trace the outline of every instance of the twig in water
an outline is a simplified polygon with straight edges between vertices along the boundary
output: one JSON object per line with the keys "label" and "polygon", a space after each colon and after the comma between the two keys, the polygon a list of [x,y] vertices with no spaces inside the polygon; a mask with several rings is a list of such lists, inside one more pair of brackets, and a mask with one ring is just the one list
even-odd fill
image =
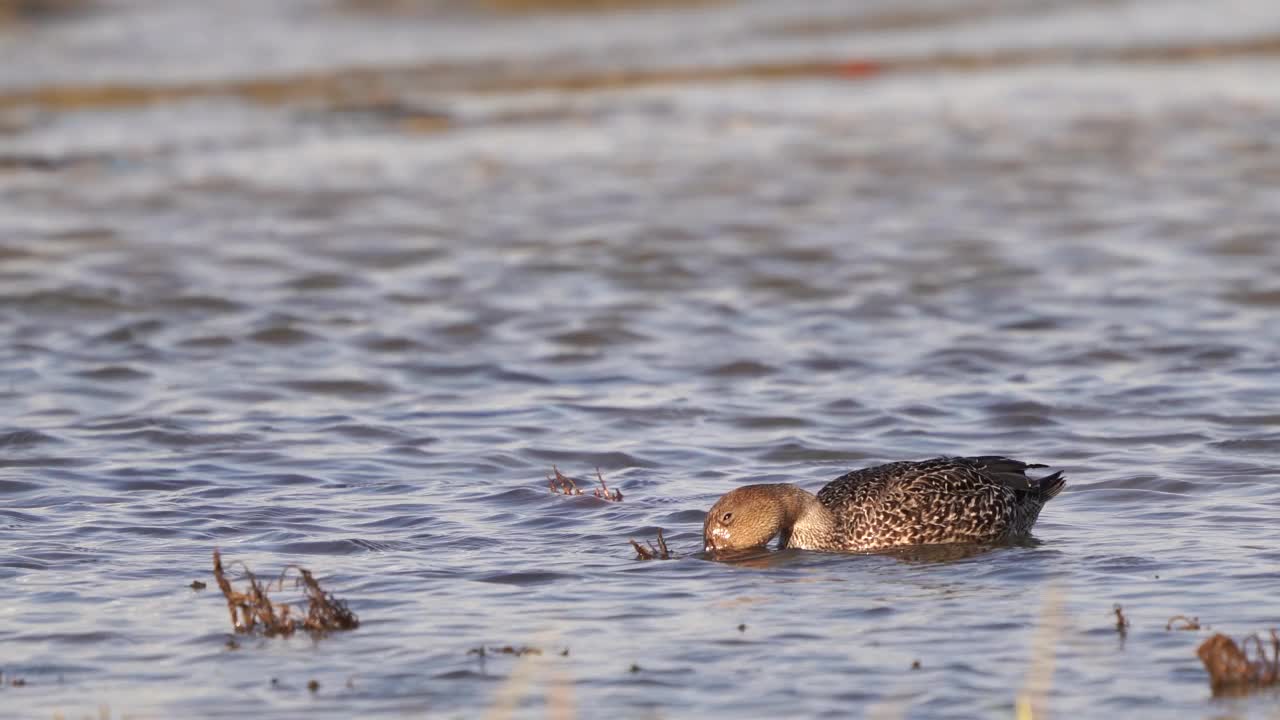
{"label": "twig in water", "polygon": [[[554,494],[559,494],[569,496],[576,496],[584,494],[583,490],[579,488],[577,480],[560,472],[557,467],[553,465],[553,474],[547,476],[549,490]],[[597,498],[612,502],[620,502],[624,497],[619,489],[610,489],[607,485],[599,468],[597,466],[596,471],[599,487],[594,489],[592,495]]]}
{"label": "twig in water", "polygon": [[[1166,630],[1201,630],[1201,625],[1197,617],[1188,617],[1184,615],[1175,615],[1166,623]],[[1176,626],[1175,623],[1182,623]]]}
{"label": "twig in water", "polygon": [[601,487],[593,491],[595,497],[608,501],[617,502],[621,502],[623,498],[622,494],[619,490],[615,489],[611,491],[607,486],[599,468],[597,466],[596,470],[599,483]]}
{"label": "twig in water", "polygon": [[[322,633],[334,630],[354,630],[359,624],[358,618],[347,606],[344,602],[322,588],[309,570],[292,564],[285,569],[295,569],[300,576],[295,580],[295,586],[302,585],[305,589],[308,602],[308,612],[302,623],[303,628],[314,633]],[[284,575],[283,571],[280,580],[282,586]]]}
{"label": "twig in water", "polygon": [[1124,615],[1120,604],[1115,604],[1113,607],[1113,611],[1116,617],[1116,621],[1115,625],[1117,632],[1121,635],[1122,639],[1126,635],[1130,622]]}
{"label": "twig in water", "polygon": [[489,652],[493,654],[507,654],[519,657],[526,655],[542,655],[542,649],[528,646],[512,647],[514,646],[504,646],[502,647],[490,647]]}
{"label": "twig in water", "polygon": [[571,495],[582,495],[583,493],[578,487],[574,479],[561,473],[556,466],[553,465],[553,471],[554,475],[547,476],[549,488],[553,494]]}
{"label": "twig in water", "polygon": [[[1231,692],[1241,692],[1280,683],[1280,637],[1274,629],[1270,631],[1271,647],[1270,658],[1261,639],[1256,634],[1247,637],[1240,646],[1224,634],[1216,633],[1198,647],[1197,654],[1209,674],[1212,689],[1215,695]],[[1250,659],[1247,649],[1251,639],[1256,652],[1256,659]]]}
{"label": "twig in water", "polygon": [[657,533],[657,541],[658,545],[655,547],[652,542],[646,542],[647,547],[631,539],[630,542],[637,554],[637,560],[649,560],[656,559],[667,560],[673,557],[666,544],[660,528]]}
{"label": "twig in water", "polygon": [[483,658],[489,655],[496,655],[500,654],[513,655],[517,657],[522,657],[526,655],[542,655],[542,651],[540,648],[528,646],[492,646],[486,647],[482,645],[468,650],[467,655],[477,655]]}
{"label": "twig in water", "polygon": [[294,585],[305,587],[307,610],[305,618],[292,617],[290,605],[282,603],[277,606],[272,603],[268,593],[270,583],[263,584],[242,561],[237,563],[242,569],[249,588],[243,592],[236,590],[225,574],[219,551],[215,549],[213,555],[214,577],[226,600],[232,624],[236,632],[249,633],[259,629],[266,636],[282,635],[289,636],[301,628],[319,635],[334,630],[348,630],[358,628],[359,620],[345,603],[323,589],[308,570],[295,565],[287,566],[279,577],[278,589],[283,589],[284,578],[291,569],[299,575]]}

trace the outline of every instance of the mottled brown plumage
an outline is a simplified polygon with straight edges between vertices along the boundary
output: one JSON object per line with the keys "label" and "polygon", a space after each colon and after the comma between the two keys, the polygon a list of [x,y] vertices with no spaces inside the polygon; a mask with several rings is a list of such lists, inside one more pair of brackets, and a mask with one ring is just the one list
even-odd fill
{"label": "mottled brown plumage", "polygon": [[791,484],[750,485],[735,489],[715,503],[704,522],[704,539],[707,551],[761,547],[777,536],[781,547],[835,551],[862,551],[903,545],[989,542],[1019,538],[1029,533],[1043,505],[1060,492],[1066,482],[1060,471],[1038,479],[1026,477],[1026,469],[1044,467],[997,456],[980,456],[893,463],[852,471],[830,482],[815,496]]}

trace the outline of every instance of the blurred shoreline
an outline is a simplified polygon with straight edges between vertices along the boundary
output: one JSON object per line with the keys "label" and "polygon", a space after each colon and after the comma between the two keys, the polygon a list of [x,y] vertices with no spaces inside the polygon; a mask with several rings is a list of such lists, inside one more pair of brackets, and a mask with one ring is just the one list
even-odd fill
{"label": "blurred shoreline", "polygon": [[54,110],[70,110],[130,106],[213,97],[230,97],[261,104],[301,103],[343,107],[378,106],[405,95],[430,92],[472,93],[587,92],[651,86],[722,82],[815,79],[852,80],[888,74],[981,71],[1049,65],[1065,65],[1083,68],[1098,64],[1177,64],[1253,58],[1280,57],[1280,34],[1230,42],[1087,50],[1051,48],[891,59],[853,58],[841,61],[786,61],[738,66],[580,72],[552,62],[548,65],[491,63],[343,69],[240,81],[214,81],[178,84],[53,86],[22,91],[0,92],[0,109],[32,107]]}

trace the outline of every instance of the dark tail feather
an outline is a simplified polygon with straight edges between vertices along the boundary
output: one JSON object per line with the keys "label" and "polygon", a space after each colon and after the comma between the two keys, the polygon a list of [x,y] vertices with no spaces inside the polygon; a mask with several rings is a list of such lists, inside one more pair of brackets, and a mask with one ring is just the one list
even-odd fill
{"label": "dark tail feather", "polygon": [[1040,496],[1042,502],[1046,502],[1059,494],[1065,486],[1066,481],[1061,470],[1039,479]]}

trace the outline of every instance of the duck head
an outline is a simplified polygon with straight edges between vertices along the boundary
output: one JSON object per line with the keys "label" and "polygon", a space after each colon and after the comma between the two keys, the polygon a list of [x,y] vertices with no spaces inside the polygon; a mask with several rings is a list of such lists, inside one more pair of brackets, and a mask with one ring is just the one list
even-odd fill
{"label": "duck head", "polygon": [[792,547],[819,549],[830,533],[832,517],[813,495],[792,484],[761,484],[739,487],[722,496],[713,506],[704,520],[704,547],[707,552],[742,550],[766,546],[775,537],[779,538],[779,548]]}

